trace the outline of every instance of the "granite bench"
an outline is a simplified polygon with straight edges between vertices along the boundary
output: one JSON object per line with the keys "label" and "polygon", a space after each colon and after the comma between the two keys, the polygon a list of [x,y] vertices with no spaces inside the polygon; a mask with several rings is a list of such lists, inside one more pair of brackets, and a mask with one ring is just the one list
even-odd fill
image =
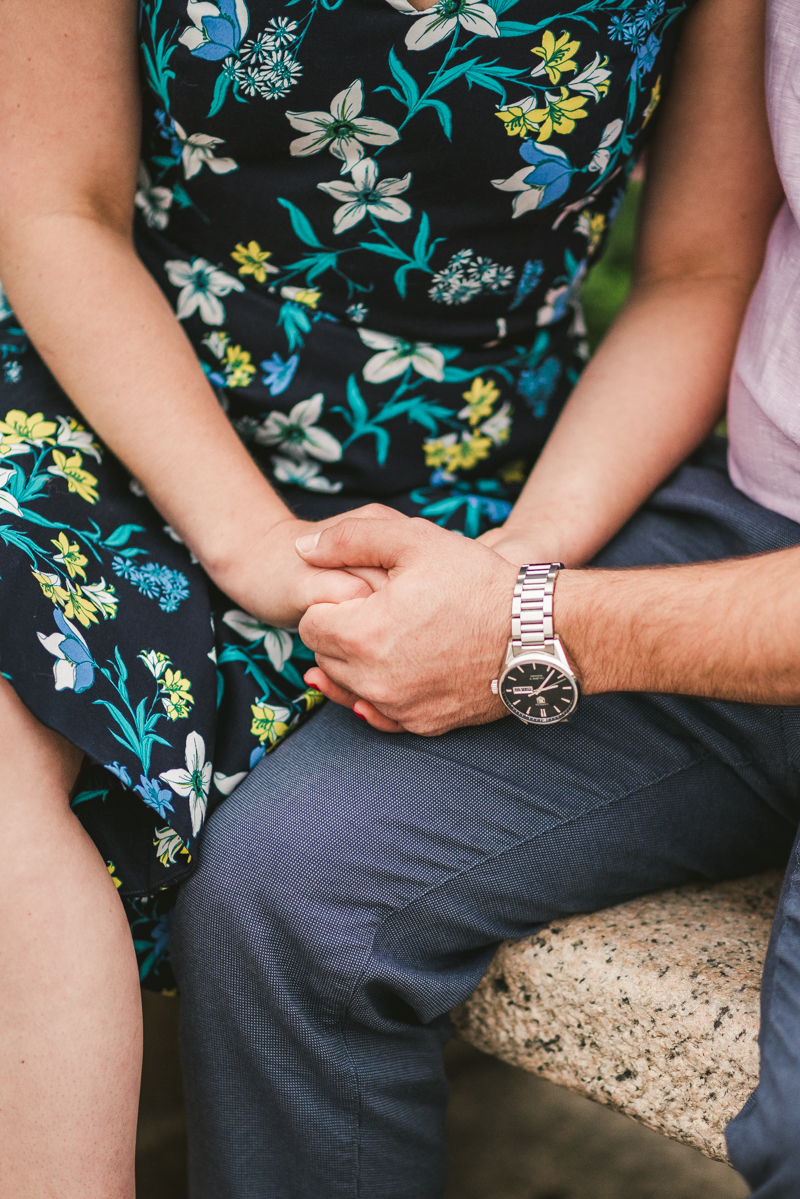
{"label": "granite bench", "polygon": [[775,872],[717,885],[691,885],[651,895],[596,913],[559,920],[523,941],[503,943],[475,995],[452,1014],[457,1034],[479,1049],[613,1107],[652,1128],[696,1148],[712,1158],[725,1161],[724,1125],[740,1108],[758,1080],[759,993],[763,963],[782,878]]}

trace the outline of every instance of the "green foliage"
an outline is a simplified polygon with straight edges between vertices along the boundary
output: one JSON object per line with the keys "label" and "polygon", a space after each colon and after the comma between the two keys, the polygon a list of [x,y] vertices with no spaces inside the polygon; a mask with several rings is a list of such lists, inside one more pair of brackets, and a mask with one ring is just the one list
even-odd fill
{"label": "green foliage", "polygon": [[638,182],[631,182],[610,235],[605,253],[589,273],[581,295],[587,326],[589,342],[592,352],[596,349],[624,301],[629,290],[638,211],[642,184]]}

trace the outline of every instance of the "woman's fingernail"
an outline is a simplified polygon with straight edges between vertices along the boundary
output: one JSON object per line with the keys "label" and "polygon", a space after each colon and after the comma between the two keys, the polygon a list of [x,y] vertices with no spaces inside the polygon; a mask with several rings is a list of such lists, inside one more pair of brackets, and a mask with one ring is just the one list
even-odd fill
{"label": "woman's fingernail", "polygon": [[363,721],[367,721],[366,717],[360,713],[354,711],[354,713],[357,717]]}
{"label": "woman's fingernail", "polygon": [[309,553],[316,547],[322,532],[318,532],[315,534],[310,534],[302,536],[296,540],[296,548],[302,553]]}

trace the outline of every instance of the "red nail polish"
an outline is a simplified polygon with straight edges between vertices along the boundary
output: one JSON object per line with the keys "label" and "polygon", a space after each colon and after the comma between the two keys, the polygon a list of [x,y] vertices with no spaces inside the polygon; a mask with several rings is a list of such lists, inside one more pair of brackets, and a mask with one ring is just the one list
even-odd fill
{"label": "red nail polish", "polygon": [[359,713],[354,711],[354,713],[357,717],[363,721],[367,722],[367,718],[363,715]]}

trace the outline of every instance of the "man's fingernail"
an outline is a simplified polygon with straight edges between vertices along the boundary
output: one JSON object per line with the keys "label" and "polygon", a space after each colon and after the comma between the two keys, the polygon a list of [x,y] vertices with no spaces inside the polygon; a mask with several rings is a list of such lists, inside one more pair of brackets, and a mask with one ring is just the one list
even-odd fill
{"label": "man's fingernail", "polygon": [[354,713],[357,717],[363,721],[367,721],[366,717],[360,713],[354,711]]}
{"label": "man's fingernail", "polygon": [[314,534],[304,535],[296,540],[296,548],[302,553],[309,553],[316,547],[322,532]]}

